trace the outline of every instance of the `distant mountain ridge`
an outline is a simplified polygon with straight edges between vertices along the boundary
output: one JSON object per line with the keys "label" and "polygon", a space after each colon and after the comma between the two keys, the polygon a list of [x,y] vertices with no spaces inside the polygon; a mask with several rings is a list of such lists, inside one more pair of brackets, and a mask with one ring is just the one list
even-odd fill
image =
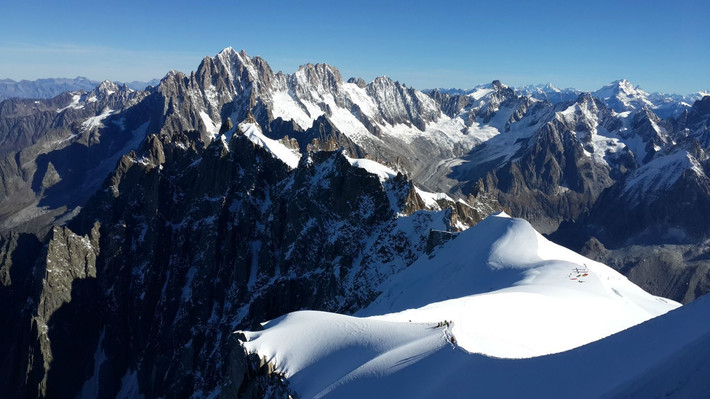
{"label": "distant mountain ridge", "polygon": [[[50,78],[16,81],[12,79],[0,79],[0,101],[9,98],[48,99],[65,92],[82,90],[89,91],[102,82],[79,76],[75,78]],[[592,93],[596,97],[602,99],[611,97],[603,95],[616,87],[625,87],[628,92],[638,93],[640,97],[649,101],[648,105],[657,108],[660,117],[672,116],[677,117],[682,109],[689,108],[693,102],[703,97],[703,92],[688,94],[661,93],[657,92],[648,93],[642,90],[638,86],[634,87],[625,78],[614,82]],[[584,91],[573,88],[560,89],[552,83],[529,85],[514,88],[516,94],[529,96],[541,100],[547,100],[554,104],[563,101],[572,101]],[[421,91],[428,94],[434,91],[451,95],[469,94],[481,88],[489,87],[491,84],[479,84],[470,89],[448,88],[426,89]],[[128,82],[114,81],[119,85],[125,85],[134,90],[143,90],[150,86],[156,86],[162,79],[153,79],[149,81],[132,81]],[[679,105],[670,103],[685,103]],[[617,91],[624,92],[623,88]]]}
{"label": "distant mountain ridge", "polygon": [[[647,93],[638,86],[634,86],[625,79],[620,79],[590,93],[595,97],[603,101],[618,112],[634,109],[638,109],[645,105],[652,109],[660,118],[677,117],[692,106],[693,102],[701,99],[707,93],[699,92],[688,94],[658,93],[660,92]],[[516,94],[530,97],[555,104],[568,101],[573,101],[584,91],[574,88],[559,88],[552,83],[529,85],[514,88]],[[460,89],[456,88],[423,90],[427,93],[435,91],[452,95],[470,94],[481,88],[487,87],[487,85],[477,85],[470,89]]]}
{"label": "distant mountain ridge", "polygon": [[[10,79],[0,79],[0,101],[9,98],[48,99],[56,96],[65,92],[85,90],[83,91],[91,91],[102,82],[92,80],[80,76],[72,79],[68,78],[51,78],[32,80],[25,80],[17,81]],[[143,90],[147,87],[156,85],[160,80],[154,79],[147,82],[138,81],[124,82],[128,87],[134,90]],[[122,86],[123,82],[114,82]]]}

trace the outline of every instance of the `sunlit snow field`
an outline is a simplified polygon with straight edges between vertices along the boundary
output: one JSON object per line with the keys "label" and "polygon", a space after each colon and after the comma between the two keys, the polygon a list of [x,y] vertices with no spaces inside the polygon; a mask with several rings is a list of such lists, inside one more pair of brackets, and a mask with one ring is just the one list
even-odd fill
{"label": "sunlit snow field", "polygon": [[[554,356],[549,355],[570,350],[611,335],[679,307],[677,302],[650,295],[607,266],[590,260],[548,241],[523,220],[511,218],[502,213],[490,217],[466,231],[440,249],[433,258],[419,260],[381,285],[382,294],[367,308],[352,316],[310,311],[295,312],[266,323],[262,332],[246,332],[245,349],[266,358],[288,377],[291,388],[304,397],[379,397],[383,396],[436,397],[439,391],[457,396],[489,392],[493,384],[507,385],[502,388],[513,393],[521,377],[531,384],[539,361],[551,363],[565,373],[559,384],[573,387],[575,378],[588,379],[590,373],[606,373],[606,368],[591,368],[584,361],[589,351],[577,350]],[[580,375],[560,364],[557,358],[580,363]],[[584,393],[574,397],[594,397],[604,392],[595,391],[596,395]],[[596,344],[607,348],[606,340]]]}

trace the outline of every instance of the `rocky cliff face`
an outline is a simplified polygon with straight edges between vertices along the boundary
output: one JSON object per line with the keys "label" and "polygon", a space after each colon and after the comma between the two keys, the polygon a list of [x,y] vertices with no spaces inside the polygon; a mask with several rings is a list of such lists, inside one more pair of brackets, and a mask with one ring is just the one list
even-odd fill
{"label": "rocky cliff face", "polygon": [[[703,101],[694,105],[692,113],[687,113],[675,120],[664,123],[677,141],[673,141],[665,128],[644,130],[653,133],[639,137],[647,139],[645,147],[647,154],[634,170],[629,170],[604,192],[585,217],[577,223],[563,227],[566,235],[573,229],[580,235],[578,245],[591,236],[598,237],[609,249],[636,244],[685,244],[702,241],[708,237],[707,221],[703,218],[710,203],[710,179],[707,172],[708,156],[701,141],[707,131],[702,121],[707,118],[707,112],[703,112]],[[645,126],[657,126],[661,124],[650,116]],[[647,109],[642,115],[648,114]]]}
{"label": "rocky cliff face", "polygon": [[672,135],[675,140],[681,140],[688,137],[695,138],[703,148],[707,148],[710,144],[710,96],[705,96],[700,100],[695,102],[691,108],[672,121]]}
{"label": "rocky cliff face", "polygon": [[[202,149],[198,134],[150,135],[138,150],[122,157],[116,170],[68,228],[55,228],[36,268],[36,299],[26,312],[33,326],[30,332],[17,330],[25,345],[17,356],[27,377],[21,388],[31,396],[115,396],[120,392],[139,392],[148,397],[237,392],[247,371],[243,358],[236,355],[231,330],[256,327],[261,321],[301,308],[351,312],[372,301],[382,280],[425,254],[432,230],[456,231],[485,216],[494,209],[445,200],[427,205],[403,174],[384,179],[352,165],[340,151],[308,152],[295,170],[241,133],[241,124],[229,141],[224,135]],[[70,361],[81,365],[68,371]]]}
{"label": "rocky cliff face", "polygon": [[3,327],[0,331],[0,337],[3,343],[0,347],[0,370],[5,377],[0,383],[0,392],[9,397],[17,397],[32,396],[27,393],[26,388],[17,389],[24,386],[28,367],[29,351],[33,345],[30,336],[29,328],[31,324],[32,308],[38,301],[41,278],[40,266],[35,266],[42,248],[42,244],[35,236],[28,234],[11,233],[0,235],[0,299],[4,305],[0,308],[0,318],[3,322]]}
{"label": "rocky cliff face", "polygon": [[710,288],[710,266],[707,261],[710,252],[710,248],[706,244],[680,245],[675,244],[643,245],[628,245],[614,249],[605,247],[597,238],[590,238],[581,248],[581,253],[585,256],[604,263],[616,269],[645,290],[653,292],[668,298],[672,298],[682,303],[688,303],[709,292]]}
{"label": "rocky cliff face", "polygon": [[55,221],[73,216],[72,211],[83,203],[98,188],[105,177],[113,168],[121,154],[139,143],[145,133],[145,126],[140,127],[148,117],[134,107],[147,95],[107,81],[88,92],[68,92],[49,100],[6,100],[0,104],[0,188],[0,231],[18,231],[31,232],[42,236],[48,232]]}
{"label": "rocky cliff face", "polygon": [[[526,101],[508,92],[499,85],[491,85],[463,94],[451,95],[434,92],[432,96],[451,112],[467,115],[473,127],[488,119],[488,126],[498,126],[498,133],[488,137],[453,166],[449,175],[457,182],[453,189],[465,193],[484,193],[496,199],[514,214],[530,220],[538,230],[552,234],[553,239],[576,250],[584,250],[585,243],[593,237],[614,251],[615,262],[626,265],[624,270],[640,285],[651,292],[683,301],[690,300],[703,290],[689,281],[704,281],[704,277],[690,277],[693,273],[685,272],[677,275],[671,288],[661,282],[668,264],[659,261],[642,265],[629,246],[646,244],[652,253],[656,245],[701,243],[709,236],[703,216],[709,203],[706,149],[702,143],[707,131],[705,100],[696,102],[692,108],[676,119],[660,119],[643,96],[617,94],[607,102],[584,93],[573,102],[551,103]],[[705,268],[684,257],[682,263],[702,276]],[[452,108],[452,104],[466,104],[460,109]]]}
{"label": "rocky cliff face", "polygon": [[608,169],[593,162],[583,155],[584,150],[581,142],[558,123],[549,123],[527,144],[531,147],[517,159],[487,174],[483,180],[486,190],[496,196],[500,203],[509,207],[514,214],[536,222],[539,229],[545,232],[555,231],[560,222],[578,217],[588,211],[603,189],[611,183]]}
{"label": "rocky cliff face", "polygon": [[[554,105],[522,99],[510,93],[493,88],[498,100],[489,102],[482,115],[479,109],[475,115],[487,117],[492,123],[502,127],[502,132],[488,139],[463,158],[466,162],[452,167],[452,176],[459,181],[457,186],[463,193],[487,190],[516,215],[527,218],[541,231],[554,232],[561,222],[576,220],[590,212],[604,190],[625,179],[630,173],[651,163],[668,162],[667,156],[677,148],[670,135],[671,122],[661,120],[647,108],[632,112],[617,113],[602,102],[588,94],[580,95],[575,102]],[[498,108],[492,107],[495,102],[499,104]]]}
{"label": "rocky cliff face", "polygon": [[67,385],[77,384],[87,377],[90,365],[86,345],[92,346],[95,339],[92,329],[96,322],[85,309],[95,309],[96,288],[95,284],[98,249],[98,224],[86,236],[77,236],[68,229],[56,227],[51,231],[49,243],[43,248],[30,235],[13,235],[4,240],[2,265],[5,278],[0,293],[8,307],[2,317],[7,322],[2,336],[15,344],[9,347],[3,347],[3,359],[2,368],[7,377],[1,387],[4,397],[48,397],[73,395],[74,391],[66,390]]}
{"label": "rocky cliff face", "polygon": [[[707,131],[702,121],[708,118],[703,111],[703,102],[698,101],[689,112],[674,120],[657,122],[651,117],[647,126],[656,126],[662,135],[649,134],[646,146],[641,148],[648,154],[635,170],[630,169],[603,192],[587,213],[577,220],[564,223],[552,236],[555,240],[574,249],[578,249],[616,266],[637,284],[651,292],[685,302],[692,300],[706,289],[707,265],[702,254],[706,252],[705,243],[708,237],[706,214],[710,205],[710,181],[706,148],[700,143]],[[677,254],[669,259],[670,247],[679,249]],[[596,248],[600,245],[604,248],[600,252]],[[642,256],[643,247],[648,256]]]}

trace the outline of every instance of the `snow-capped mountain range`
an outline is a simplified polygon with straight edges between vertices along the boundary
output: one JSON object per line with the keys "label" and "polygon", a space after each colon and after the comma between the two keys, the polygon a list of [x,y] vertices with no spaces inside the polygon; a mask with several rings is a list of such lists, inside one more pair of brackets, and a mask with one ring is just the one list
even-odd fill
{"label": "snow-capped mountain range", "polygon": [[[470,92],[453,96],[434,91],[429,96],[383,76],[368,84],[354,79],[344,82],[336,68],[325,65],[306,65],[294,74],[273,73],[265,60],[227,49],[214,57],[205,59],[196,73],[189,77],[178,73],[169,74],[158,89],[167,104],[181,104],[182,108],[174,112],[167,106],[164,129],[200,131],[205,142],[211,140],[227,117],[238,122],[246,117],[246,107],[264,128],[265,134],[278,138],[288,136],[297,140],[304,149],[313,137],[302,133],[315,125],[329,124],[341,133],[338,145],[407,171],[414,180],[431,191],[474,193],[472,186],[480,179],[489,180],[488,173],[514,161],[517,153],[529,147],[553,126],[559,136],[571,133],[582,146],[582,160],[593,169],[601,169],[590,183],[581,183],[579,176],[566,176],[563,170],[557,173],[563,181],[562,187],[594,185],[587,198],[573,200],[587,203],[578,210],[555,210],[546,214],[522,214],[546,232],[553,231],[561,220],[579,217],[601,192],[627,171],[638,168],[673,145],[675,134],[648,105],[647,95],[624,81],[617,82],[597,92],[604,100],[593,100],[595,94],[578,97],[573,104],[565,103],[552,104],[520,95],[500,82],[478,87]],[[571,192],[553,192],[561,185],[555,184],[541,192],[568,202],[577,195]],[[185,85],[185,99],[180,101],[182,81]],[[503,203],[513,207],[522,205]]]}
{"label": "snow-capped mountain range", "polygon": [[[20,344],[0,347],[1,394],[29,397],[178,397],[299,395],[371,395],[374,384],[429,374],[444,382],[461,373],[447,367],[435,372],[432,365],[443,362],[475,369],[513,367],[533,381],[538,363],[559,371],[562,358],[583,364],[590,353],[580,346],[650,319],[709,292],[710,184],[708,159],[710,96],[694,99],[649,94],[622,80],[589,94],[546,86],[514,89],[497,80],[470,90],[421,92],[386,77],[345,80],[334,66],[306,64],[293,73],[274,72],[264,59],[228,48],[213,57],[205,57],[193,74],[170,71],[156,86],[140,91],[105,81],[90,91],[67,92],[51,99],[12,99],[0,102],[0,294],[0,319],[7,320],[0,341]],[[629,359],[628,371],[589,395],[644,391],[638,384],[686,358],[679,346],[667,345],[652,369]],[[491,393],[492,386],[453,385],[472,393]],[[590,255],[588,259],[548,241],[538,233]],[[303,309],[354,314],[359,317],[319,313],[283,314]],[[622,344],[603,344],[614,336],[597,343],[610,354]],[[635,327],[650,337],[662,334],[645,325]],[[535,357],[528,362],[489,358]],[[261,322],[272,319],[263,333],[255,331]],[[300,333],[284,338],[283,328]],[[444,319],[454,326],[434,327]],[[691,333],[677,342],[691,342]]]}
{"label": "snow-capped mountain range", "polygon": [[[584,243],[584,236],[606,234],[618,218],[603,217],[600,221],[586,216],[608,214],[603,208],[622,209],[637,207],[645,222],[623,219],[638,234],[624,239],[628,243],[645,243],[648,231],[667,230],[677,243],[691,242],[706,234],[695,217],[674,227],[671,216],[657,218],[637,196],[614,208],[597,199],[607,190],[644,194],[644,198],[671,198],[673,184],[695,174],[700,195],[690,195],[693,207],[704,206],[706,177],[704,145],[707,141],[707,110],[702,100],[676,118],[659,118],[662,103],[625,80],[617,81],[593,93],[579,93],[546,85],[527,92],[575,94],[575,100],[556,102],[517,92],[498,82],[455,93],[433,91],[427,95],[383,76],[368,84],[359,79],[343,80],[336,68],[323,64],[302,66],[295,74],[274,73],[263,59],[227,48],[214,57],[207,57],[190,77],[173,70],[150,92],[136,92],[140,99],[98,107],[91,94],[78,92],[57,97],[50,101],[24,101],[34,107],[16,108],[5,102],[3,140],[8,158],[4,165],[4,200],[0,208],[5,216],[4,229],[13,228],[39,218],[50,224],[57,217],[70,217],[72,208],[54,211],[68,197],[84,199],[52,187],[59,181],[90,194],[120,154],[136,147],[148,131],[170,135],[180,132],[198,131],[203,146],[215,140],[223,126],[254,118],[267,138],[276,140],[286,137],[296,140],[301,151],[343,147],[354,157],[368,157],[408,174],[427,191],[448,193],[452,196],[481,195],[495,199],[517,216],[523,216],[544,233],[552,233],[564,222],[586,223],[585,233],[576,234],[577,249]],[[102,168],[64,164],[56,159],[74,159],[68,154],[85,143]],[[686,103],[667,98],[676,109],[688,108]],[[99,136],[116,143],[97,146]],[[43,154],[43,161],[38,164],[31,157]],[[12,154],[23,147],[23,158]],[[690,145],[693,140],[701,142],[699,149]],[[92,142],[76,138],[91,135]],[[53,195],[63,196],[64,200],[52,200]],[[688,162],[672,162],[679,156]],[[640,184],[662,180],[664,184]]]}
{"label": "snow-capped mountain range", "polygon": [[593,96],[598,98],[605,102],[608,106],[618,112],[621,112],[648,108],[661,118],[676,117],[680,116],[683,112],[689,110],[694,102],[702,98],[704,94],[699,92],[691,95],[683,95],[656,93],[647,93],[637,86],[635,87],[626,80],[618,80],[592,93]]}
{"label": "snow-capped mountain range", "polygon": [[[651,109],[661,118],[677,117],[690,108],[694,102],[707,95],[706,91],[689,94],[668,94],[656,92],[649,93],[622,78],[590,93],[595,97],[605,102],[607,106],[619,112],[641,109],[645,106]],[[559,88],[552,83],[522,86],[513,88],[516,94],[524,96],[529,96],[542,101],[548,101],[553,104],[574,101],[583,91],[573,88]],[[470,94],[482,88],[490,87],[490,85],[479,85],[467,90],[459,89],[443,89],[425,90],[428,94],[435,91],[451,95],[459,95]]]}

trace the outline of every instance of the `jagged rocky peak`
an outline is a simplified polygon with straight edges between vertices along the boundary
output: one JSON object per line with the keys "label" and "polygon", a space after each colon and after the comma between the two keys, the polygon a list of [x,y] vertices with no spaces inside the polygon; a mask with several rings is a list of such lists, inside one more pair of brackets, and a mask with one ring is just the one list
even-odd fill
{"label": "jagged rocky peak", "polygon": [[107,95],[113,94],[113,93],[117,92],[122,89],[125,90],[129,90],[126,85],[121,86],[109,80],[105,80],[96,87],[94,91],[97,93],[101,93]]}
{"label": "jagged rocky peak", "polygon": [[[439,106],[442,112],[443,112],[450,117],[454,117],[474,101],[474,98],[462,91],[456,91],[452,89],[436,89],[426,92]],[[468,125],[472,124],[472,120],[468,120]]]}
{"label": "jagged rocky peak", "polygon": [[[99,224],[95,222],[88,235],[80,236],[65,227],[54,226],[50,233],[48,242],[41,251],[38,272],[44,276],[34,298],[28,298],[27,305],[33,308],[32,326],[30,338],[36,342],[34,357],[36,364],[28,366],[26,383],[30,392],[36,391],[39,397],[64,397],[77,395],[69,389],[67,393],[65,382],[75,383],[83,378],[82,372],[68,366],[75,361],[86,361],[85,355],[89,352],[82,338],[88,338],[80,331],[92,325],[83,312],[68,314],[67,310],[74,301],[81,301],[97,295],[92,286],[97,275],[96,262],[99,252]],[[50,330],[57,324],[64,324],[66,329],[63,333],[57,334]],[[74,358],[71,362],[62,356],[62,351],[73,354]]]}
{"label": "jagged rocky peak", "polygon": [[320,63],[314,65],[309,63],[304,65],[300,66],[299,70],[290,76],[289,82],[289,88],[292,89],[298,99],[312,102],[317,104],[323,101],[324,97],[329,94],[332,95],[337,106],[341,107],[345,107],[345,96],[343,90],[343,80],[341,74],[336,68],[329,65]]}
{"label": "jagged rocky peak", "polygon": [[160,81],[156,88],[159,93],[165,93],[176,92],[179,86],[186,86],[189,79],[183,72],[171,69]]}
{"label": "jagged rocky peak", "polygon": [[643,108],[642,110],[635,114],[631,122],[631,129],[636,135],[642,139],[645,144],[645,151],[646,155],[641,159],[642,163],[647,163],[654,157],[656,153],[661,152],[673,144],[668,136],[667,131],[662,125],[661,119],[653,112],[647,108]]}
{"label": "jagged rocky peak", "polygon": [[85,101],[88,103],[96,102],[98,115],[105,112],[115,111],[119,109],[130,107],[135,104],[148,93],[144,91],[136,91],[130,88],[125,84],[120,85],[109,80],[105,80],[98,85],[90,92],[85,97]]}
{"label": "jagged rocky peak", "polygon": [[595,96],[604,98],[607,97],[618,96],[616,95],[623,94],[631,97],[636,96],[645,95],[646,93],[638,87],[633,87],[635,86],[625,79],[621,79],[612,82],[609,84],[594,92]]}
{"label": "jagged rocky peak", "polygon": [[425,130],[426,123],[437,120],[441,112],[435,101],[430,97],[419,91],[406,86],[385,76],[380,76],[368,85],[366,89],[368,95],[373,98],[379,109],[380,113],[386,122],[390,124],[412,124],[421,130]]}
{"label": "jagged rocky peak", "polygon": [[400,86],[399,82],[395,82],[390,78],[386,76],[377,76],[372,82],[367,85],[367,89],[368,93],[372,94],[381,93],[390,93],[396,91]]}
{"label": "jagged rocky peak", "polygon": [[308,129],[300,135],[298,139],[300,147],[302,151],[334,151],[338,149],[343,149],[353,156],[359,158],[365,155],[362,149],[338,129],[326,115],[322,115],[313,122],[312,127]]}
{"label": "jagged rocky peak", "polygon": [[[489,87],[485,86],[481,86],[474,90],[468,95],[476,99],[474,111],[477,118],[481,118],[487,124],[504,103],[520,99],[515,93],[513,89],[502,83],[498,80],[494,80]],[[511,107],[515,106],[511,103]],[[482,92],[486,94],[481,95]]]}
{"label": "jagged rocky peak", "polygon": [[[701,99],[695,102],[692,107],[688,113],[687,122],[694,128],[700,128],[704,127],[706,130],[709,128],[707,123],[710,118],[710,95],[706,95]],[[704,126],[700,125],[704,122]]]}
{"label": "jagged rocky peak", "polygon": [[590,94],[595,97],[605,102],[611,108],[617,112],[621,112],[641,109],[646,106],[653,107],[653,105],[648,99],[649,94],[642,90],[638,86],[634,87],[629,81],[624,79],[615,81]]}
{"label": "jagged rocky peak", "polygon": [[[274,73],[266,61],[259,57],[250,58],[244,50],[238,52],[229,46],[214,57],[205,57],[197,70],[198,83],[201,89],[209,91],[213,88],[219,96],[232,96],[243,92],[254,85],[259,85],[270,87],[274,78]],[[225,102],[229,99],[225,97],[224,99],[220,98],[220,102]]]}
{"label": "jagged rocky peak", "polygon": [[493,82],[492,80],[491,86],[493,89],[498,91],[509,88],[508,87],[508,86],[503,84],[500,80],[494,80]]}
{"label": "jagged rocky peak", "polygon": [[510,99],[517,98],[517,96],[512,88],[504,84],[499,80],[492,81],[490,86],[493,90],[491,97],[495,99],[499,99],[500,102],[507,100],[505,99]]}
{"label": "jagged rocky peak", "polygon": [[703,146],[710,146],[710,96],[706,95],[699,100],[695,101],[690,109],[685,110],[675,119],[671,121],[672,137],[676,140],[680,140],[686,137],[695,137]]}
{"label": "jagged rocky peak", "polygon": [[205,57],[195,72],[188,77],[179,72],[171,71],[161,82],[157,90],[161,99],[165,121],[154,127],[164,133],[198,130],[201,134],[201,140],[206,144],[216,137],[227,116],[231,116],[233,120],[242,120],[251,111],[261,123],[267,123],[273,119],[265,107],[270,104],[273,93],[286,87],[284,74],[275,75],[266,61],[259,57],[249,57],[244,51],[238,52],[230,47],[213,57]]}
{"label": "jagged rocky peak", "polygon": [[143,142],[139,150],[139,153],[143,154],[144,163],[151,165],[159,165],[165,163],[165,152],[161,141],[157,135],[153,134],[146,138]]}
{"label": "jagged rocky peak", "polygon": [[170,69],[163,78],[161,78],[157,87],[160,87],[164,82],[168,82],[175,79],[180,78],[186,78],[186,75],[182,72],[174,69]]}
{"label": "jagged rocky peak", "polygon": [[364,88],[368,85],[367,84],[362,78],[358,78],[352,77],[346,82],[356,84],[357,86],[361,88]]}
{"label": "jagged rocky peak", "polygon": [[338,69],[327,64],[319,63],[314,65],[310,63],[302,65],[296,73],[297,81],[302,84],[307,84],[314,89],[333,92],[339,89],[339,87],[343,82],[342,77]]}
{"label": "jagged rocky peak", "polygon": [[576,101],[579,104],[583,106],[588,109],[597,111],[598,110],[597,103],[598,100],[590,93],[581,93],[578,97]]}
{"label": "jagged rocky peak", "polygon": [[231,69],[231,67],[244,67],[252,65],[252,60],[244,50],[238,51],[231,47],[227,47],[221,51],[214,57],[205,57],[205,59],[213,60],[214,61],[218,61],[225,66]]}
{"label": "jagged rocky peak", "polygon": [[219,60],[236,84],[242,82],[257,82],[266,87],[270,87],[274,79],[274,75],[273,71],[269,65],[263,58],[256,56],[252,58],[243,50],[239,52],[230,47],[228,47],[218,54],[213,60]]}
{"label": "jagged rocky peak", "polygon": [[[589,93],[581,93],[577,98],[572,107],[574,107],[574,123],[582,123],[586,125],[585,130],[589,131],[597,123],[598,116],[601,110],[607,108],[599,100],[595,98]],[[562,117],[565,118],[567,113],[563,111]],[[575,130],[574,126],[569,128]]]}
{"label": "jagged rocky peak", "polygon": [[415,186],[416,185],[410,180],[407,187],[407,194],[403,201],[400,213],[404,215],[410,215],[418,211],[424,210],[431,211],[444,211],[446,215],[447,232],[457,232],[462,231],[474,225],[483,220],[487,216],[499,211],[503,210],[498,202],[492,199],[482,195],[478,197],[470,195],[465,199],[460,199],[456,200],[444,193],[434,193],[425,191]]}

